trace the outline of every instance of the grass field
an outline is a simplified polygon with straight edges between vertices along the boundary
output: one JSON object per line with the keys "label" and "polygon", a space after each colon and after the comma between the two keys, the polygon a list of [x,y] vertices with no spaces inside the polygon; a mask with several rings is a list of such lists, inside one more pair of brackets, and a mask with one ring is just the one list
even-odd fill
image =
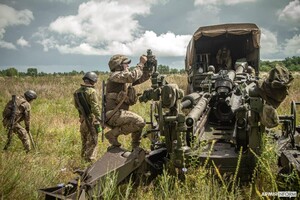
{"label": "grass field", "polygon": [[[16,78],[0,77],[0,107],[1,113],[12,94],[22,95],[28,88],[36,91],[39,98],[32,103],[32,113],[31,132],[38,148],[26,154],[19,139],[15,135],[10,150],[0,154],[1,159],[0,166],[0,200],[42,199],[38,189],[53,186],[59,183],[65,183],[75,177],[72,171],[78,168],[84,169],[88,164],[83,161],[80,156],[81,142],[79,130],[79,123],[78,114],[73,104],[73,92],[81,85],[81,76],[48,76],[44,77],[30,77]],[[185,181],[179,181],[177,178],[164,173],[148,186],[135,188],[130,184],[116,188],[108,185],[105,191],[104,199],[228,199],[260,199],[262,192],[274,192],[278,191],[279,186],[276,180],[277,161],[276,156],[276,145],[266,137],[264,137],[264,150],[261,156],[255,180],[248,184],[233,184],[233,179],[225,179],[212,174],[211,170],[201,168],[190,169]],[[290,94],[278,110],[279,114],[290,113],[290,103],[292,99],[300,101],[299,89],[300,85],[299,76],[292,85]],[[147,119],[150,105],[145,103],[138,103],[130,109]],[[182,75],[173,75],[166,78],[170,82],[177,83],[181,89],[186,89],[186,77]],[[0,123],[0,146],[1,152],[6,140],[6,131]],[[102,142],[99,138],[99,159],[105,152],[109,145],[107,141]],[[130,137],[121,136],[120,141],[126,149],[130,147]],[[104,74],[97,83],[99,98],[101,102],[100,89],[102,80],[108,78]],[[150,87],[150,80],[137,88],[139,92]],[[141,147],[148,148],[149,142],[143,139]],[[287,187],[287,183],[282,183],[283,187]]]}

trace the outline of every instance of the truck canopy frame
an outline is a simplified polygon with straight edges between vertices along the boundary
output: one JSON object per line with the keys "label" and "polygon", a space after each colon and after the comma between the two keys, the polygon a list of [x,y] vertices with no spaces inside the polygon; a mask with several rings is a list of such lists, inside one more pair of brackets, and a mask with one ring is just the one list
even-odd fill
{"label": "truck canopy frame", "polygon": [[260,38],[261,32],[259,28],[255,24],[251,23],[234,23],[230,24],[225,24],[209,26],[200,27],[194,34],[187,47],[186,57],[185,64],[185,69],[188,71],[202,66],[205,73],[209,65],[216,65],[216,56],[219,49],[225,46],[230,50],[232,59],[232,68],[234,68],[234,64],[238,61],[242,60],[247,62],[251,66],[255,69],[257,74],[259,70],[259,62],[260,58],[259,54],[260,44]]}

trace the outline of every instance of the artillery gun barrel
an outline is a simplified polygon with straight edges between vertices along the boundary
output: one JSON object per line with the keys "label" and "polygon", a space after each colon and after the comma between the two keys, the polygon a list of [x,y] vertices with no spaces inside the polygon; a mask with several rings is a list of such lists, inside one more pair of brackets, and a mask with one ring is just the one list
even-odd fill
{"label": "artillery gun barrel", "polygon": [[[235,77],[236,77],[236,74],[234,70],[230,70],[230,71],[225,72],[222,77],[218,77],[215,83],[215,89],[219,95],[226,96],[227,96],[230,91],[232,90]],[[224,76],[225,75],[227,76]]]}
{"label": "artillery gun barrel", "polygon": [[233,70],[228,71],[228,74],[227,74],[230,80],[233,81],[234,81],[236,74],[237,73]]}
{"label": "artillery gun barrel", "polygon": [[206,122],[207,122],[208,118],[208,113],[210,113],[211,109],[212,108],[208,108],[206,112],[205,112],[203,116],[200,120],[199,123],[198,121],[195,127],[194,133],[200,133],[198,134],[199,138],[201,137],[204,131]]}
{"label": "artillery gun barrel", "polygon": [[183,97],[182,102],[181,104],[182,108],[187,108],[196,104],[196,103],[202,95],[203,94],[197,93],[199,92],[195,92],[193,93],[192,93]]}
{"label": "artillery gun barrel", "polygon": [[[203,113],[206,109],[210,98],[210,95],[207,92],[207,95],[203,95],[199,101],[198,101],[196,105],[191,111],[186,118],[186,123],[187,127],[192,127],[196,121],[198,121],[200,117],[201,117]],[[209,97],[207,96],[209,95]]]}
{"label": "artillery gun barrel", "polygon": [[240,66],[237,66],[235,70],[236,72],[236,74],[240,74],[244,72],[244,66],[242,65],[238,65]]}
{"label": "artillery gun barrel", "polygon": [[181,107],[184,108],[186,108],[190,106],[191,104],[192,106],[192,101],[189,99],[187,99],[181,103]]}

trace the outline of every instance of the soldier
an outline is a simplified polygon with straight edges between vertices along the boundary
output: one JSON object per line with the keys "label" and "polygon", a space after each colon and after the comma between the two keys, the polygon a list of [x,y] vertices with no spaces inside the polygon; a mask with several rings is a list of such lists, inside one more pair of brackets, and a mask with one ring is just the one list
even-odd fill
{"label": "soldier", "polygon": [[112,128],[105,135],[111,145],[117,147],[121,146],[117,139],[120,134],[127,134],[131,133],[132,141],[131,145],[133,150],[138,147],[139,147],[141,136],[142,131],[145,125],[145,120],[140,116],[135,113],[128,110],[130,105],[135,104],[137,100],[137,96],[135,90],[134,85],[140,84],[144,82],[150,78],[150,72],[143,71],[144,66],[147,61],[147,56],[140,56],[140,61],[137,65],[135,69],[131,71],[128,70],[129,65],[132,61],[125,56],[117,54],[111,57],[111,58],[108,64],[111,71],[112,72],[109,77],[107,82],[106,91],[107,104],[106,105],[106,118],[107,124]]}
{"label": "soldier", "polygon": [[99,130],[98,130],[100,122],[101,110],[99,105],[97,96],[95,88],[95,84],[97,83],[98,77],[94,72],[87,72],[82,78],[84,82],[78,90],[76,90],[74,94],[75,106],[79,113],[80,121],[81,124],[80,127],[81,138],[82,142],[81,157],[85,160],[89,162],[94,161],[96,158],[97,153],[98,135]]}
{"label": "soldier", "polygon": [[222,48],[218,50],[216,58],[217,62],[217,65],[218,63],[220,69],[218,70],[223,69],[231,69],[232,65],[232,61],[230,51],[225,45],[223,48],[222,46]]}
{"label": "soldier", "polygon": [[[8,131],[8,137],[4,150],[7,150],[10,145],[12,139],[13,133],[16,133],[21,141],[22,141],[24,148],[27,153],[30,151],[30,140],[29,136],[30,132],[30,113],[31,107],[30,103],[35,99],[37,98],[37,96],[36,92],[32,90],[29,90],[24,93],[24,96],[17,96],[13,95],[13,98],[6,105],[4,110],[2,114],[3,116],[3,125]],[[22,127],[20,123],[24,120],[25,128]]]}

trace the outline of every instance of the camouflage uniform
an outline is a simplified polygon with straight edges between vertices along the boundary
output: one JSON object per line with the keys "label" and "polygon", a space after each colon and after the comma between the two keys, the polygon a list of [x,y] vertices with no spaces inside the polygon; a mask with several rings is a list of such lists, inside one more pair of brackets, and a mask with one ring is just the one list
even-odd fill
{"label": "camouflage uniform", "polygon": [[216,58],[218,66],[218,72],[221,69],[228,69],[226,70],[232,69],[232,60],[230,54],[230,50],[225,47],[224,47],[220,49],[219,49],[217,53]]}
{"label": "camouflage uniform", "polygon": [[[81,86],[77,91],[76,89],[75,93],[78,92],[83,93],[87,102],[90,107],[91,113],[88,117],[92,123],[92,127],[89,128],[87,123],[86,120],[83,115],[79,112],[80,122],[81,122],[80,129],[82,143],[81,154],[82,158],[83,158],[87,161],[91,161],[96,159],[98,147],[97,148],[98,140],[98,133],[96,129],[95,128],[95,124],[99,124],[98,119],[100,119],[101,114],[101,110],[99,105],[97,96],[96,91],[93,85],[85,84],[81,84]],[[75,106],[79,111],[79,107],[75,100]]]}
{"label": "camouflage uniform", "polygon": [[[24,148],[26,152],[30,151],[30,142],[27,131],[29,131],[30,127],[30,113],[31,107],[29,102],[24,97],[20,96],[21,97],[16,97],[16,108],[15,119],[13,127],[12,133],[16,133],[21,141],[22,141]],[[11,99],[7,104],[3,112],[3,126],[8,129],[9,129],[13,103]],[[26,128],[23,128],[20,123],[24,121]]]}
{"label": "camouflage uniform", "polygon": [[[131,100],[136,97],[135,92],[131,93],[132,89],[134,90],[132,86],[143,83],[150,78],[150,74],[146,72],[143,72],[143,64],[138,64],[134,70],[130,71],[126,70],[114,71],[108,79],[106,89],[106,96],[107,100],[106,109],[106,117],[108,120],[107,124],[111,127],[110,131],[106,133],[106,138],[109,139],[110,143],[115,146],[120,146],[121,144],[116,140],[112,141],[109,135],[113,135],[116,139],[120,134],[128,135],[127,134],[131,133],[132,139],[132,148],[138,147],[140,143],[141,135],[143,129],[145,125],[145,120],[140,116],[133,112],[129,111],[129,106],[134,104],[136,100]],[[114,110],[118,105],[122,101],[120,95],[123,92],[126,96],[124,102],[120,106],[113,115]]]}

